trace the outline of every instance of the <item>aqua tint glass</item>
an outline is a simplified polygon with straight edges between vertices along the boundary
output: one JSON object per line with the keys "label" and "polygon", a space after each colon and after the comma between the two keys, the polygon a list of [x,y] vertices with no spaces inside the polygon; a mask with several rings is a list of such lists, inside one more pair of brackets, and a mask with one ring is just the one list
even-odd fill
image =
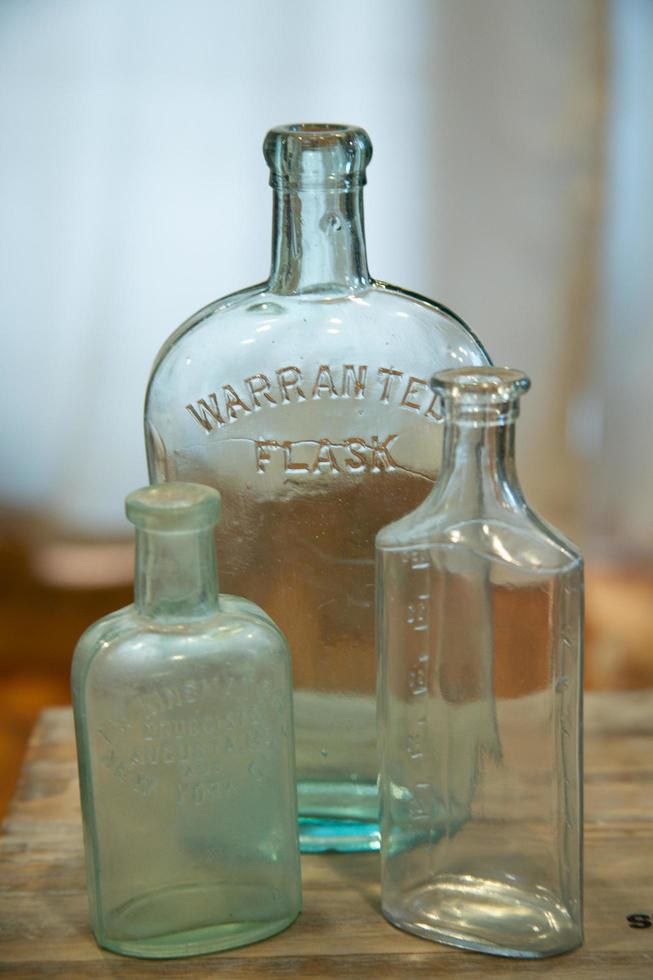
{"label": "aqua tint glass", "polygon": [[196,480],[219,488],[225,503],[225,518],[219,529],[222,582],[227,591],[247,595],[265,607],[287,635],[293,656],[299,806],[303,850],[378,848],[378,809],[375,735],[374,538],[381,527],[421,501],[430,488],[439,464],[442,428],[427,379],[438,368],[488,362],[483,347],[454,313],[426,298],[373,279],[368,271],[363,221],[363,187],[371,154],[370,138],[359,128],[324,124],[281,126],[269,132],[263,145],[273,191],[272,264],[269,279],[210,304],[187,320],[164,344],[153,369],[145,405],[145,428],[151,481]]}
{"label": "aqua tint glass", "polygon": [[290,656],[283,636],[266,614],[251,601],[217,593],[214,529],[219,513],[219,493],[204,486],[173,483],[137,491],[127,498],[127,515],[136,527],[135,604],[103,618],[83,635],[74,654],[72,681],[91,920],[98,944],[115,952],[142,957],[176,957],[226,949],[263,939],[287,927],[299,915],[301,900],[293,743]]}
{"label": "aqua tint glass", "polygon": [[528,378],[517,370],[484,368],[442,372],[433,379],[446,418],[443,465],[438,482],[423,505],[381,531],[377,538],[378,579],[379,711],[382,812],[382,909],[392,923],[419,936],[475,950],[516,957],[543,957],[567,951],[582,943],[581,774],[582,618],[583,574],[581,557],[573,545],[531,511],[519,486],[514,461],[514,432],[520,396],[528,389]]}

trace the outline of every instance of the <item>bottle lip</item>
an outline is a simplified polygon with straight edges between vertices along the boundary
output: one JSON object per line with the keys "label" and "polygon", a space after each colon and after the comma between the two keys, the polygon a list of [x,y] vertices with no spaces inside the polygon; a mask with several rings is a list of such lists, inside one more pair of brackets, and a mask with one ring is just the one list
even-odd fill
{"label": "bottle lip", "polygon": [[203,484],[180,482],[168,482],[139,488],[128,495],[125,502],[125,511],[128,519],[137,529],[172,533],[199,530],[213,526],[219,522],[221,511],[221,496],[217,490]]}
{"label": "bottle lip", "polygon": [[322,187],[335,188],[359,185],[366,183],[365,171],[372,155],[372,143],[366,131],[360,127],[337,123],[318,123],[308,122],[281,125],[273,128],[266,135],[263,146],[264,157],[270,169],[270,182],[272,186]]}
{"label": "bottle lip", "polygon": [[449,369],[439,372],[433,376],[430,383],[433,391],[440,396],[445,417],[478,424],[503,423],[516,418],[519,412],[519,399],[529,390],[531,383],[529,377],[522,371],[514,368],[488,366]]}
{"label": "bottle lip", "polygon": [[486,404],[496,404],[518,399],[529,390],[531,383],[529,377],[522,371],[515,368],[486,366],[470,368],[449,369],[436,373],[431,380],[432,390],[445,396],[467,402],[476,402]]}

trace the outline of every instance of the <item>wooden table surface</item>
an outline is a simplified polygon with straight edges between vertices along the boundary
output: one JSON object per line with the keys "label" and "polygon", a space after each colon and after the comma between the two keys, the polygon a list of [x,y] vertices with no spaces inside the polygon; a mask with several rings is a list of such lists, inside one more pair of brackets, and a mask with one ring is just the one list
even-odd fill
{"label": "wooden table surface", "polygon": [[304,911],[297,923],[284,933],[259,944],[218,954],[181,960],[149,961],[124,958],[98,949],[88,928],[71,709],[49,709],[42,714],[33,734],[18,789],[0,838],[0,975],[16,978],[176,977],[279,978],[338,978],[503,977],[540,975],[548,979],[653,980],[653,928],[632,928],[626,917],[638,913],[653,921],[653,691],[625,694],[597,694],[586,697],[586,904],[585,908],[586,944],[582,949],[551,960],[523,962],[464,952],[413,937],[390,926],[379,913],[378,855],[315,855],[303,857]]}

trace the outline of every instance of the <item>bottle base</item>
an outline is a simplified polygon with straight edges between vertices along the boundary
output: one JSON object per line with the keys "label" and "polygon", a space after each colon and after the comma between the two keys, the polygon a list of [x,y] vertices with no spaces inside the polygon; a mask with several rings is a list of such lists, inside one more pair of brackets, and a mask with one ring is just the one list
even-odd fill
{"label": "bottle base", "polygon": [[327,851],[346,852],[371,852],[380,850],[380,834],[378,822],[374,821],[337,819],[325,817],[299,817],[299,831],[300,849],[302,853],[319,853]]}
{"label": "bottle base", "polygon": [[378,820],[378,795],[376,782],[338,782],[330,780],[313,780],[299,779],[298,784],[300,850],[304,853],[331,851],[343,852],[376,851],[380,850],[380,832]]}
{"label": "bottle base", "polygon": [[[256,910],[257,893],[254,888],[245,890],[231,911],[225,907],[225,892],[217,889],[184,887],[162,890],[133,899],[109,914],[105,930],[96,932],[96,940],[101,947],[122,955],[141,958],[162,959],[193,956],[226,950],[258,942],[287,929],[299,915],[300,908],[281,918],[247,918],[248,913]],[[212,916],[220,917],[223,921],[210,922]],[[186,920],[180,929],[180,921],[185,915]]]}
{"label": "bottle base", "polygon": [[539,959],[566,953],[582,945],[582,930],[551,893],[539,888],[537,899],[532,893],[503,882],[454,875],[444,876],[412,892],[400,908],[394,909],[384,903],[382,910],[386,919],[398,928],[426,939],[472,951],[523,959]]}
{"label": "bottle base", "polygon": [[149,939],[124,941],[112,939],[108,937],[96,937],[99,946],[112,952],[131,957],[154,959],[164,959],[186,957],[218,952],[262,941],[288,928],[298,917],[298,913],[289,918],[271,923],[234,923],[194,930],[165,937],[156,937]]}

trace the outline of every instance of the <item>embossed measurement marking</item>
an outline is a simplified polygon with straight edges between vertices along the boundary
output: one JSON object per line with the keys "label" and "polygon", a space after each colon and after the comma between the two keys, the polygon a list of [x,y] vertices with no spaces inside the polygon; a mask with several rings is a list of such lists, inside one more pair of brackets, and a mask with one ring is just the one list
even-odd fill
{"label": "embossed measurement marking", "polygon": [[430,780],[431,774],[428,767],[428,753],[425,754],[428,725],[428,696],[430,651],[429,642],[430,576],[431,563],[423,550],[411,550],[401,557],[405,567],[407,593],[411,598],[407,605],[405,622],[406,630],[406,649],[411,651],[411,657],[407,666],[406,686],[411,707],[410,714],[412,721],[406,737],[404,749],[410,760],[408,775],[410,798],[408,809],[411,820],[426,821],[430,819],[433,795],[433,786]]}

